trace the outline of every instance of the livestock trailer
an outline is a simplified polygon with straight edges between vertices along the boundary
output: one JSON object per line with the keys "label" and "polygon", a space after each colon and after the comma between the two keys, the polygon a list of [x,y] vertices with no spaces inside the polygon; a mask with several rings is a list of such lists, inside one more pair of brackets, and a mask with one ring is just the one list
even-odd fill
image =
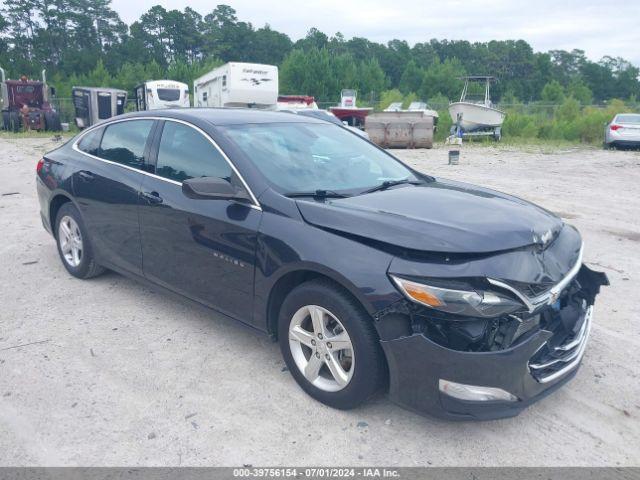
{"label": "livestock trailer", "polygon": [[278,96],[278,67],[270,65],[230,62],[209,72],[194,81],[194,107],[244,107],[268,109],[276,109]]}
{"label": "livestock trailer", "polygon": [[75,121],[78,128],[83,129],[88,127],[98,122],[124,113],[127,99],[127,92],[123,90],[108,88],[84,87],[72,87],[72,94],[75,113]]}
{"label": "livestock trailer", "polygon": [[187,84],[181,82],[170,80],[157,80],[155,81],[147,81],[135,87],[135,93],[136,107],[137,111],[154,110],[168,108],[190,108],[189,92],[189,88]]}

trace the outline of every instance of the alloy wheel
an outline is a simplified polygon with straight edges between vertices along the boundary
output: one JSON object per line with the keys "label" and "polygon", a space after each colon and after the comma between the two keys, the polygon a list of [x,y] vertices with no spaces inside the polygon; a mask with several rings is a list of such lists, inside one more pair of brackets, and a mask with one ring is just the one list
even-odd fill
{"label": "alloy wheel", "polygon": [[77,222],[70,216],[65,215],[60,221],[58,231],[60,247],[64,260],[72,267],[77,268],[81,263],[84,250],[82,236]]}
{"label": "alloy wheel", "polygon": [[353,375],[355,362],[354,349],[349,335],[339,319],[325,308],[315,305],[306,305],[297,310],[290,321],[289,330],[289,346],[294,360],[299,370],[312,385],[324,391],[334,392],[344,389],[349,383]]}

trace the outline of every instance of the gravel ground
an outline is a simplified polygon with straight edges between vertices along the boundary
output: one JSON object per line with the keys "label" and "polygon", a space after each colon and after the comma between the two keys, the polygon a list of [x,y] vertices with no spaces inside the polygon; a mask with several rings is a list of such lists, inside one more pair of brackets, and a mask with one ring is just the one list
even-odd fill
{"label": "gravel ground", "polygon": [[40,225],[34,178],[35,162],[55,143],[45,138],[12,140],[0,136],[0,405],[0,465],[92,466],[169,465],[298,465],[479,466],[640,465],[640,283],[640,153],[585,149],[545,152],[535,148],[464,146],[459,166],[447,166],[447,149],[400,151],[396,154],[421,170],[441,176],[477,183],[521,196],[555,211],[582,231],[586,244],[585,261],[608,274],[612,284],[598,299],[592,336],[581,370],[570,384],[513,419],[479,423],[447,423],[407,412],[381,397],[354,411],[334,411],[313,401],[300,390],[285,369],[278,348],[270,340],[212,312],[164,297],[113,272],[90,281],[75,280],[61,267],[53,240]]}

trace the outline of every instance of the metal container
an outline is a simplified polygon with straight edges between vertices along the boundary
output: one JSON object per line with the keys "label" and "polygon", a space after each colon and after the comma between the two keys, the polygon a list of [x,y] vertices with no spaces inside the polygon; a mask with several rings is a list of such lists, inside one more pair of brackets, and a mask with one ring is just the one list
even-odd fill
{"label": "metal container", "polygon": [[371,114],[365,118],[365,130],[369,136],[371,141],[385,148],[433,148],[434,119],[432,116],[426,115],[421,111],[397,111],[395,112],[383,112]]}
{"label": "metal container", "polygon": [[75,121],[78,128],[83,129],[101,121],[124,113],[127,97],[127,92],[123,90],[107,88],[81,87],[73,87],[72,92],[73,101],[75,109]]}
{"label": "metal container", "polygon": [[458,150],[449,150],[448,155],[449,165],[458,165],[459,163],[459,159],[460,151]]}

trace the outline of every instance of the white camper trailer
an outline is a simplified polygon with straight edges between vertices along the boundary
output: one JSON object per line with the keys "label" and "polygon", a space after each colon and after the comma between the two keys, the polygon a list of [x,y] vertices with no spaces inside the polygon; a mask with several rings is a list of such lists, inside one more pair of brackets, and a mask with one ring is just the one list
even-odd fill
{"label": "white camper trailer", "polygon": [[230,62],[202,76],[194,81],[194,107],[244,107],[268,109],[276,109],[278,94],[278,67],[270,65]]}
{"label": "white camper trailer", "polygon": [[135,87],[136,107],[138,111],[163,109],[164,108],[190,108],[189,92],[189,88],[187,84],[180,82],[169,80],[157,80],[155,81],[148,81]]}

